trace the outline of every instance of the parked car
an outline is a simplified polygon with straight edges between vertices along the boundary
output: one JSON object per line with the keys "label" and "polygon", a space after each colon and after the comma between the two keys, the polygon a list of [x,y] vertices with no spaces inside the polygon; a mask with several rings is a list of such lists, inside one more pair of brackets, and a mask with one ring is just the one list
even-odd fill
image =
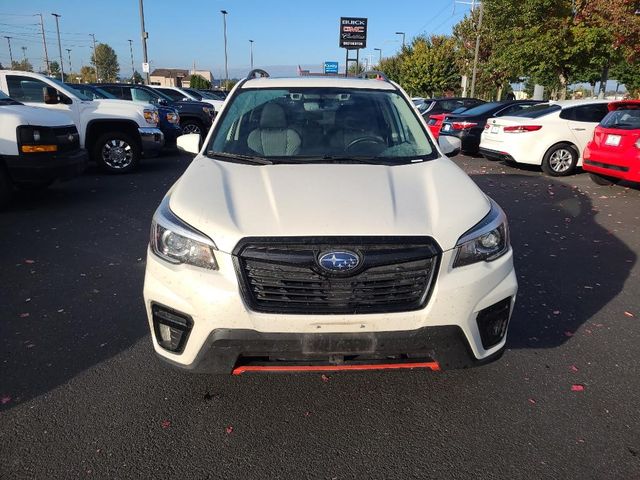
{"label": "parked car", "polygon": [[217,118],[201,150],[196,135],[182,135],[177,145],[198,155],[163,200],[153,218],[144,284],[144,297],[154,349],[161,358],[183,369],[237,374],[251,370],[410,368],[451,368],[478,365],[497,359],[505,348],[507,327],[517,288],[505,213],[460,169],[443,154],[455,155],[460,140],[444,137],[438,148],[404,90],[391,81],[334,77],[258,78],[254,71],[234,88],[225,107],[226,114]]}
{"label": "parked car", "polygon": [[514,116],[505,116],[490,119],[482,135],[480,151],[488,159],[500,159],[518,163],[540,165],[544,173],[553,176],[564,176],[573,174],[582,163],[581,153],[593,135],[594,129],[608,112],[607,100],[570,100],[542,104],[521,112]]}
{"label": "parked car", "polygon": [[27,106],[0,92],[0,207],[5,205],[15,187],[26,189],[38,189],[47,187],[56,180],[65,180],[78,175],[84,170],[88,156],[86,150],[80,148],[80,139],[77,128],[65,114],[45,109]]}
{"label": "parked car", "polygon": [[460,97],[451,97],[449,98],[425,99],[420,110],[423,116],[427,119],[432,115],[452,112],[462,107],[469,109],[485,103],[485,101],[476,98]]}
{"label": "parked car", "polygon": [[99,166],[111,173],[126,173],[136,168],[143,155],[148,156],[157,154],[164,145],[164,137],[162,131],[157,128],[159,118],[157,108],[149,104],[134,104],[127,102],[112,100],[107,101],[93,100],[59,81],[36,73],[8,70],[0,70],[0,89],[14,99],[28,105],[46,108],[64,113],[77,128],[80,138],[80,146],[88,150],[90,158],[97,162]]}
{"label": "parked car", "polygon": [[593,181],[600,185],[609,185],[624,180],[640,183],[640,100],[627,100],[608,103],[609,112],[595,129],[593,137],[585,149],[583,155],[583,169],[589,172]]}
{"label": "parked car", "polygon": [[195,89],[186,88],[170,87],[153,86],[151,87],[161,92],[175,101],[195,101],[208,103],[214,107],[216,111],[220,111],[224,103],[224,100],[213,99],[206,97]]}
{"label": "parked car", "polygon": [[440,131],[440,135],[453,136],[460,138],[462,145],[462,151],[473,155],[478,153],[479,149],[481,135],[488,120],[496,117],[500,117],[517,113],[541,102],[538,101],[528,100],[519,100],[521,101],[499,102],[495,102],[485,103],[469,109],[459,114],[448,114],[443,121]]}
{"label": "parked car", "polygon": [[431,132],[437,140],[439,133],[443,122],[445,117],[450,114],[454,115],[462,113],[468,110],[473,107],[468,107],[462,106],[451,112],[447,113],[442,113],[430,115],[426,114],[425,113],[424,117],[428,117],[427,124]]}
{"label": "parked car", "polygon": [[[182,130],[179,124],[180,118],[176,109],[169,106],[157,104],[152,98],[148,100],[139,100],[143,103],[150,103],[156,106],[158,110],[159,118],[158,127],[163,133],[165,141],[164,146],[165,149],[171,149],[176,147],[176,140],[178,136],[182,134]],[[79,91],[86,96],[96,100],[102,100],[117,99],[117,97],[97,86],[89,84],[71,84],[67,83],[67,86]]]}
{"label": "parked car", "polygon": [[228,95],[225,91],[217,89],[213,89],[207,90],[198,89],[197,91],[212,99],[217,100],[225,101]]}
{"label": "parked car", "polygon": [[210,104],[196,101],[175,101],[161,92],[153,88],[147,86],[134,84],[121,84],[114,83],[110,84],[100,84],[100,88],[123,100],[146,101],[151,102],[156,105],[169,106],[175,109],[179,114],[179,123],[183,134],[190,133],[202,134],[204,136],[210,127],[215,113],[214,109]]}

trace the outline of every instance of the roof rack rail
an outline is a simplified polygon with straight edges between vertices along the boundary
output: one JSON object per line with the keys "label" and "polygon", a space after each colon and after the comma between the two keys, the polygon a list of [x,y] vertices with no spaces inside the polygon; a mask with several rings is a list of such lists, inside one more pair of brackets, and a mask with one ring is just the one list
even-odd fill
{"label": "roof rack rail", "polygon": [[388,82],[390,82],[390,81],[384,72],[376,70],[370,70],[362,72],[358,76],[358,78],[366,79],[370,75],[375,75],[378,77],[382,77],[378,79]]}
{"label": "roof rack rail", "polygon": [[247,80],[252,79],[254,79],[260,77],[265,78],[270,77],[269,73],[262,69],[252,69],[248,74],[246,78]]}

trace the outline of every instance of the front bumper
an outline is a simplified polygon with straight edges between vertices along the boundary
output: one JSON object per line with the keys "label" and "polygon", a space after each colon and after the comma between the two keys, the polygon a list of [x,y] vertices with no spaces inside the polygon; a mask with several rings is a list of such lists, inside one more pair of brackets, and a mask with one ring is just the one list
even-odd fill
{"label": "front bumper", "polygon": [[60,153],[47,153],[27,154],[3,157],[6,167],[13,182],[20,183],[31,183],[44,182],[56,180],[66,180],[78,176],[85,170],[88,158],[88,152],[84,149],[77,149],[72,151]]}
{"label": "front bumper", "polygon": [[164,141],[165,139],[164,146],[166,148],[172,148],[176,147],[177,139],[182,134],[182,130],[178,124],[172,124],[163,127],[162,131],[164,135]]}
{"label": "front bumper", "polygon": [[515,159],[511,155],[506,152],[498,151],[482,147],[479,148],[479,153],[485,157],[485,158],[498,160],[515,162]]}
{"label": "front bumper", "polygon": [[618,152],[612,152],[594,148],[589,144],[584,152],[583,169],[589,172],[633,182],[640,182],[640,153],[630,154],[626,154]]}
{"label": "front bumper", "polygon": [[[437,278],[429,301],[423,309],[408,312],[361,314],[274,314],[251,311],[242,300],[231,255],[215,252],[220,270],[208,271],[186,265],[169,264],[149,252],[147,257],[144,296],[154,349],[160,357],[173,364],[189,370],[231,373],[236,363],[244,357],[268,357],[331,363],[331,355],[360,356],[374,359],[381,356],[427,357],[440,363],[443,368],[455,368],[479,364],[497,358],[505,346],[506,335],[495,345],[484,348],[477,320],[478,313],[506,299],[510,301],[509,315],[514,303],[517,287],[512,251],[493,261],[452,268],[454,253],[450,250],[443,252]],[[161,305],[190,316],[190,331],[181,353],[173,353],[161,347],[155,334],[152,309],[153,305]]]}
{"label": "front bumper", "polygon": [[142,152],[146,155],[151,155],[156,154],[163,148],[165,140],[163,132],[159,128],[153,127],[139,127],[138,130],[140,135]]}

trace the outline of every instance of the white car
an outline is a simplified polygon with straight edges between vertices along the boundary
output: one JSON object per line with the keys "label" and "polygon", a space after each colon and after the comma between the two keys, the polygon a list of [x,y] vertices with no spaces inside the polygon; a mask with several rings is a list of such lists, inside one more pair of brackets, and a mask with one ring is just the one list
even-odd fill
{"label": "white car", "polygon": [[552,176],[565,176],[573,174],[578,166],[582,166],[582,152],[592,137],[595,128],[608,112],[606,100],[572,100],[552,102],[535,106],[514,116],[506,116],[489,119],[481,135],[480,152],[485,158],[527,164],[540,165],[545,173]]}
{"label": "white car", "polygon": [[171,98],[175,101],[184,101],[182,100],[196,101],[208,103],[214,107],[216,112],[220,112],[224,104],[224,101],[210,98],[206,96],[194,89],[174,87],[154,86],[150,86],[160,91]]}
{"label": "white car", "polygon": [[456,154],[454,140],[445,139],[439,149],[403,89],[388,80],[331,77],[259,78],[254,71],[232,90],[223,116],[218,116],[200,152],[196,135],[181,135],[177,145],[198,155],[162,201],[153,218],[144,285],[144,297],[154,349],[161,358],[183,369],[235,374],[258,370],[319,370],[393,368],[453,368],[477,365],[497,359],[505,348],[507,329],[517,289],[506,216],[445,153]]}

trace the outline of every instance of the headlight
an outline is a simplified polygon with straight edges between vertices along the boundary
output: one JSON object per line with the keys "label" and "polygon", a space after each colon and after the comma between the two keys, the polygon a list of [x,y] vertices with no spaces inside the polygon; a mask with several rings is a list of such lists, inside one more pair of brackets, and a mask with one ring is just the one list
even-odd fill
{"label": "headlight", "polygon": [[187,264],[216,271],[218,267],[214,254],[217,249],[213,241],[203,234],[187,224],[174,215],[169,208],[169,199],[167,195],[163,200],[154,215],[151,230],[150,246],[154,254],[166,261],[175,264]]}
{"label": "headlight", "polygon": [[143,113],[145,118],[146,122],[153,125],[157,125],[159,119],[158,112],[157,110],[153,109],[154,110],[148,109],[144,109]]}
{"label": "headlight", "polygon": [[179,122],[179,115],[175,112],[170,112],[166,114],[166,118],[169,123],[174,124],[178,124]]}
{"label": "headlight", "polygon": [[213,116],[215,113],[215,109],[212,107],[202,107],[204,112],[210,116]]}
{"label": "headlight", "polygon": [[508,251],[510,246],[507,219],[503,211],[494,201],[490,199],[491,205],[491,210],[479,223],[463,235],[458,241],[456,247],[457,251],[453,266],[454,268],[471,264],[483,261],[491,261],[496,259],[503,255]]}

